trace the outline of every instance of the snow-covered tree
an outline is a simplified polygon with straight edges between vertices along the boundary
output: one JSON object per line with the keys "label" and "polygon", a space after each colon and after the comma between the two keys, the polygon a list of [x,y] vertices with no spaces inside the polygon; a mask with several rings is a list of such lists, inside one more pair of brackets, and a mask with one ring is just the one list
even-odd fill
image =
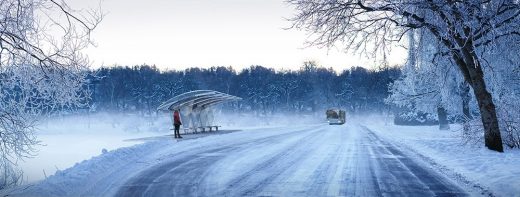
{"label": "snow-covered tree", "polygon": [[[98,109],[111,110],[122,112],[147,110],[152,106],[157,106],[166,100],[185,92],[197,89],[205,89],[216,90],[244,98],[238,106],[232,103],[223,105],[226,110],[240,110],[260,112],[265,109],[267,113],[280,112],[300,112],[305,113],[312,112],[312,108],[315,102],[319,103],[316,115],[322,116],[321,110],[331,107],[344,107],[353,112],[379,112],[387,107],[383,101],[388,95],[388,89],[387,84],[393,81],[398,77],[400,72],[398,68],[386,68],[379,70],[375,70],[357,67],[346,70],[337,75],[335,71],[315,65],[310,73],[304,69],[294,70],[282,70],[278,71],[260,66],[255,66],[243,69],[238,73],[231,68],[222,67],[189,69],[181,71],[176,70],[160,71],[148,65],[101,68],[91,73],[97,77],[95,81],[88,86],[92,89],[92,105]],[[140,95],[154,95],[146,98],[146,102],[138,102]]]}
{"label": "snow-covered tree", "polygon": [[33,132],[34,126],[42,116],[56,110],[84,104],[88,95],[83,90],[87,65],[87,60],[79,51],[91,44],[89,34],[100,21],[103,16],[98,12],[80,12],[72,10],[66,3],[52,0],[1,0],[0,5],[0,153],[0,189],[10,186],[19,182],[21,173],[14,168],[19,158],[29,156],[33,153],[33,146],[38,143]]}
{"label": "snow-covered tree", "polygon": [[520,2],[513,0],[498,0],[494,1],[482,0],[451,1],[439,0],[408,0],[402,1],[382,0],[288,0],[289,3],[293,4],[298,12],[293,19],[294,27],[310,31],[317,36],[313,43],[319,45],[332,46],[339,42],[343,43],[349,49],[367,51],[375,54],[386,53],[393,42],[400,40],[406,32],[412,29],[422,29],[431,33],[437,41],[443,45],[443,50],[441,54],[450,59],[462,74],[466,82],[471,86],[479,107],[481,119],[484,129],[485,144],[489,149],[503,152],[503,148],[496,108],[484,78],[483,57],[481,53],[485,47],[499,41],[520,35]]}
{"label": "snow-covered tree", "polygon": [[499,115],[500,126],[504,137],[504,142],[508,147],[515,148],[520,148],[520,111],[517,110],[520,108],[520,81],[520,55],[518,52],[520,49],[520,38],[512,37],[504,41],[494,43],[481,52],[483,55],[484,68],[486,72],[486,80],[490,82],[489,84],[490,90],[493,95],[494,99],[497,104],[497,112]]}
{"label": "snow-covered tree", "polygon": [[297,73],[296,73],[289,70],[286,71],[282,71],[281,74],[277,89],[280,94],[282,98],[282,102],[284,103],[287,110],[291,109],[294,104],[294,103],[289,102],[293,100],[294,94],[298,89],[300,84],[300,82],[298,78]]}
{"label": "snow-covered tree", "polygon": [[448,114],[455,116],[462,116],[462,107],[463,103],[460,90],[459,89],[462,78],[454,68],[451,62],[445,59],[441,59],[434,57],[439,53],[438,44],[434,38],[426,31],[420,31],[410,30],[408,33],[409,51],[408,60],[403,69],[403,74],[400,79],[390,85],[390,90],[391,94],[387,101],[407,110],[409,114],[397,114],[402,116],[411,115],[407,118],[415,118],[416,115],[426,113],[427,118],[438,120],[440,130],[449,129],[448,119]]}

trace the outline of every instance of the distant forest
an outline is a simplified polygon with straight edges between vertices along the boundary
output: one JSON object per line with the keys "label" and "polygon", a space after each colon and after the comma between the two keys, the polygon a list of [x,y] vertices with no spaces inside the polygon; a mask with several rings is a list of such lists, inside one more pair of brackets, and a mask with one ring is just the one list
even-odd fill
{"label": "distant forest", "polygon": [[367,113],[388,111],[389,107],[383,100],[389,96],[388,85],[400,76],[400,68],[386,68],[375,70],[358,67],[354,67],[339,73],[330,68],[324,68],[317,65],[313,62],[307,62],[298,70],[277,70],[260,66],[252,66],[238,72],[230,67],[192,68],[184,70],[176,70],[162,71],[154,66],[143,65],[128,67],[105,67],[92,71],[92,78],[89,83],[88,87],[91,93],[91,99],[89,103],[92,111],[136,112],[153,114],[158,105],[167,100],[182,93],[194,90],[203,89],[214,90],[241,97],[243,101],[225,104],[222,109],[240,112],[251,112],[261,115],[283,112],[311,113],[320,112],[327,108],[338,107],[346,109],[351,113]]}

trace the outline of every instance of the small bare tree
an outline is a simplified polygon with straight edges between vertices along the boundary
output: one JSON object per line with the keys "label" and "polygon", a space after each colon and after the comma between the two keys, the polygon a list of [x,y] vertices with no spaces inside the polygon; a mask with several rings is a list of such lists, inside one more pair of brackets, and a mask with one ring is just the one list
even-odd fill
{"label": "small bare tree", "polygon": [[367,52],[380,52],[385,53],[392,42],[399,41],[408,30],[415,29],[424,29],[433,34],[436,39],[444,45],[444,51],[440,53],[450,58],[457,66],[467,82],[473,89],[478,104],[485,133],[485,145],[492,150],[503,152],[503,148],[496,109],[491,95],[486,88],[486,83],[484,79],[484,70],[482,66],[482,53],[491,48],[498,41],[520,35],[520,3],[515,0],[467,0],[463,1],[445,0],[404,0],[400,1],[390,0],[288,0],[289,3],[295,6],[298,12],[292,20],[295,28],[307,30],[317,35],[316,39],[311,43],[320,45],[331,46],[338,42],[344,43],[347,49],[359,50]]}
{"label": "small bare tree", "polygon": [[67,108],[85,104],[85,97],[89,95],[84,92],[85,76],[88,65],[86,57],[82,55],[80,51],[91,44],[90,33],[102,19],[102,14],[98,11],[78,11],[71,9],[64,1],[50,0],[1,0],[0,5],[0,177],[0,189],[20,183],[21,171],[16,169],[16,164],[19,158],[30,156],[34,153],[34,147],[38,142],[33,132],[37,121],[44,115],[59,109]]}

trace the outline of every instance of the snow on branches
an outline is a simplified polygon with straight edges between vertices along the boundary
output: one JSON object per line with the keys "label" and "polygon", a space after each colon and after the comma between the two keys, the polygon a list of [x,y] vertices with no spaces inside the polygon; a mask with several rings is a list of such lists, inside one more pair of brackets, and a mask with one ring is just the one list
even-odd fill
{"label": "snow on branches", "polygon": [[438,43],[442,44],[439,53],[443,58],[452,62],[458,69],[467,83],[471,86],[479,107],[480,115],[484,130],[485,145],[492,150],[503,152],[503,147],[496,107],[492,96],[487,87],[488,81],[484,79],[483,58],[482,51],[499,49],[493,45],[520,37],[520,3],[515,0],[498,0],[494,1],[482,0],[453,1],[439,0],[409,0],[405,1],[383,0],[287,0],[290,4],[294,5],[298,12],[292,20],[295,28],[306,30],[314,35],[313,44],[329,46],[341,43],[348,49],[367,52],[374,54],[381,53],[386,54],[392,42],[399,41],[405,36],[406,32],[416,29],[428,31]]}
{"label": "snow on branches", "polygon": [[33,146],[38,143],[33,133],[35,124],[40,117],[56,110],[84,104],[86,95],[82,87],[86,81],[85,75],[88,67],[88,62],[85,56],[80,51],[91,44],[90,33],[101,20],[102,14],[96,11],[78,11],[71,9],[65,2],[52,0],[2,0],[0,4],[0,140],[0,189],[18,183],[20,179],[20,171],[15,170],[16,163],[19,158],[29,156],[34,153]]}

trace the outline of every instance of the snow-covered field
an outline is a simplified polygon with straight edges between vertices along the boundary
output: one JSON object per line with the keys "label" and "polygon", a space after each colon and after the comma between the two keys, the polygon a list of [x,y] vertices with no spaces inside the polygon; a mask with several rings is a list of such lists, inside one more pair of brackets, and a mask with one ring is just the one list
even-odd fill
{"label": "snow-covered field", "polygon": [[397,126],[388,121],[372,121],[363,120],[361,122],[384,139],[397,143],[435,164],[440,168],[443,168],[462,179],[475,183],[484,190],[488,190],[498,196],[520,196],[520,150],[516,150],[506,149],[504,153],[499,153],[489,150],[481,145],[463,144],[460,135],[460,125],[451,125],[451,130],[440,131],[437,126]]}
{"label": "snow-covered field", "polygon": [[161,135],[165,135],[169,130],[167,121],[169,121],[166,117],[162,118],[143,118],[136,115],[118,115],[102,113],[88,116],[77,116],[56,118],[44,121],[40,124],[36,133],[39,141],[41,141],[40,145],[34,146],[38,150],[32,158],[24,158],[23,161],[19,161],[19,165],[23,169],[25,181],[29,183],[41,180],[48,176],[52,175],[58,170],[63,170],[71,167],[80,162],[102,154],[103,149],[108,151],[141,143],[143,141],[127,140],[130,139]]}

